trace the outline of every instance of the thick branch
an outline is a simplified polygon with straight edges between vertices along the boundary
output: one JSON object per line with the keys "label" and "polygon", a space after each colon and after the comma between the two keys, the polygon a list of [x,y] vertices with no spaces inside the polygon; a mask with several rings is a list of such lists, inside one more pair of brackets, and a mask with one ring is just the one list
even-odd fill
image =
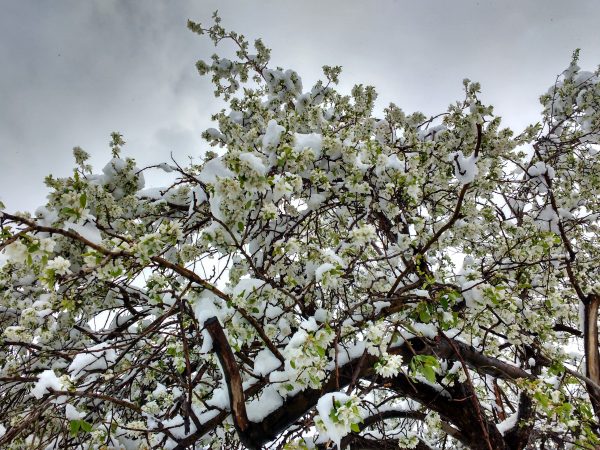
{"label": "thick branch", "polygon": [[600,393],[594,386],[600,384],[600,355],[598,349],[599,342],[598,337],[598,312],[600,304],[600,295],[593,294],[588,296],[588,302],[584,306],[584,343],[586,366],[586,376],[592,380],[595,385],[587,384],[588,392],[593,407],[597,417],[600,417]]}
{"label": "thick branch", "polygon": [[244,393],[240,373],[233,353],[217,317],[211,317],[205,322],[205,326],[213,341],[213,348],[216,353],[223,370],[226,386],[227,384],[232,414],[233,422],[241,441],[249,448],[259,448],[247,438],[247,432],[250,426],[246,411]]}

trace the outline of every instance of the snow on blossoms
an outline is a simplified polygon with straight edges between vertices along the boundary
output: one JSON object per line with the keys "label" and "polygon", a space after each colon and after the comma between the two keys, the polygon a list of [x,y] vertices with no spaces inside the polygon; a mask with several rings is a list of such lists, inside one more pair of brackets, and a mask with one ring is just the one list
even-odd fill
{"label": "snow on blossoms", "polygon": [[[125,138],[116,131],[110,136],[105,165],[93,169],[89,154],[76,146],[69,177],[46,176],[47,202],[31,214],[0,210],[0,448],[253,449],[363,448],[386,447],[504,450],[541,447],[590,449],[600,447],[600,408],[597,323],[600,306],[600,175],[600,81],[597,73],[583,73],[576,59],[541,98],[544,113],[539,123],[514,133],[480,99],[480,85],[465,79],[461,99],[433,117],[403,110],[394,103],[380,109],[375,88],[366,84],[340,89],[341,67],[324,66],[322,78],[308,87],[295,70],[274,65],[264,43],[225,29],[216,13],[209,27],[189,21],[189,28],[229,52],[195,64],[225,103],[203,135],[205,144],[188,164],[165,157],[143,168],[125,154]],[[166,185],[145,187],[157,170]]]}

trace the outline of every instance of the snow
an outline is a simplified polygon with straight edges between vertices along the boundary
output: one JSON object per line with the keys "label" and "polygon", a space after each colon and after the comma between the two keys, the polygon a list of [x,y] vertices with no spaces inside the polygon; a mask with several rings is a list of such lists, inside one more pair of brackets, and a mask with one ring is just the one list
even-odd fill
{"label": "snow", "polygon": [[319,327],[314,317],[310,317],[307,319],[302,321],[300,325],[301,327],[302,328],[309,332],[313,332],[317,331]]}
{"label": "snow", "polygon": [[100,230],[94,225],[92,223],[80,224],[69,222],[65,222],[63,228],[68,231],[71,230],[75,232],[85,239],[99,246],[102,242],[102,236]]}
{"label": "snow", "polygon": [[328,311],[322,308],[319,308],[315,311],[314,316],[315,320],[318,322],[324,323],[328,322],[330,314]]}
{"label": "snow", "polygon": [[197,177],[198,181],[199,181],[205,184],[215,184],[219,178],[234,178],[234,173],[226,167],[221,157],[210,160],[206,163]]}
{"label": "snow", "polygon": [[204,324],[209,318],[214,317],[220,318],[222,314],[219,308],[215,305],[214,300],[214,295],[205,291],[199,296],[199,297],[193,304],[193,310],[196,318],[198,322],[199,327],[204,327]]}
{"label": "snow", "polygon": [[224,410],[228,410],[230,407],[230,401],[228,392],[226,387],[221,387],[213,390],[212,398],[208,400],[206,402],[207,405]]}
{"label": "snow", "polygon": [[319,266],[315,271],[315,277],[317,282],[319,282],[322,280],[325,273],[335,268],[334,264],[328,263],[324,263]]}
{"label": "snow", "polygon": [[386,301],[376,301],[372,303],[372,304],[374,308],[374,314],[377,315],[381,312],[382,309],[390,306],[391,304],[390,302]]}
{"label": "snow", "polygon": [[580,299],[578,302],[578,313],[579,329],[581,330],[585,330],[585,305]]}
{"label": "snow", "polygon": [[174,169],[172,166],[166,163],[162,163],[158,165],[157,168],[159,168],[165,172],[168,173],[172,172]]}
{"label": "snow", "polygon": [[35,210],[35,216],[39,224],[45,226],[52,226],[58,219],[58,212],[54,211],[55,210],[50,210],[43,205]]}
{"label": "snow", "polygon": [[170,419],[162,420],[162,424],[164,428],[169,430],[169,431],[175,438],[180,439],[185,438],[188,434],[196,432],[196,428],[192,420],[189,421],[190,433],[185,433],[185,421],[183,417],[178,415]]}
{"label": "snow", "polygon": [[317,210],[326,199],[327,197],[325,194],[317,193],[316,192],[311,194],[311,195],[306,201],[309,210]]}
{"label": "snow", "polygon": [[503,435],[509,430],[513,428],[517,423],[518,417],[518,411],[511,415],[503,421],[497,424],[497,428],[499,432]]}
{"label": "snow", "polygon": [[334,407],[334,400],[335,400],[343,404],[352,398],[341,392],[334,392],[323,395],[319,400],[316,407],[316,408],[326,428],[326,431],[323,437],[327,438],[334,442],[339,450],[341,450],[341,439],[349,432],[344,425],[334,422],[330,417],[330,413]]}
{"label": "snow", "polygon": [[286,347],[286,351],[289,348],[299,347],[305,342],[308,337],[308,333],[304,330],[303,329],[299,329],[299,330],[295,332],[293,336],[290,339]]}
{"label": "snow", "polygon": [[478,174],[478,170],[476,164],[478,158],[473,155],[466,157],[463,155],[462,151],[458,151],[449,155],[448,160],[454,162],[455,171],[455,175],[459,182],[464,185],[473,182],[475,178]]}
{"label": "snow", "polygon": [[415,322],[411,324],[414,330],[424,337],[431,338],[435,338],[438,334],[436,327],[432,323],[428,324]]}
{"label": "snow", "polygon": [[404,166],[402,162],[399,159],[397,155],[393,154],[387,160],[386,164],[386,168],[392,169],[397,171],[404,172]]}
{"label": "snow", "polygon": [[262,176],[266,175],[267,169],[259,157],[250,152],[239,153],[239,160],[247,164],[253,171]]}
{"label": "snow", "polygon": [[36,399],[41,399],[45,394],[50,393],[50,389],[58,391],[62,390],[62,384],[52,369],[42,371],[38,377],[38,380],[31,391],[31,393]]}
{"label": "snow", "polygon": [[157,383],[157,385],[155,389],[153,390],[152,394],[155,398],[163,395],[167,393],[167,389],[166,388],[163,384],[159,383]]}
{"label": "snow", "polygon": [[248,419],[253,422],[260,422],[271,413],[275,411],[282,406],[283,406],[284,400],[279,394],[275,386],[267,386],[260,394],[258,398],[247,403],[246,408]]}
{"label": "snow", "polygon": [[77,354],[68,368],[68,371],[73,378],[79,378],[85,371],[101,371],[107,369],[109,365],[115,362],[117,356],[115,350],[109,347],[110,343],[101,343],[88,349],[84,352]]}
{"label": "snow", "polygon": [[267,125],[267,128],[262,140],[262,144],[264,149],[277,147],[280,143],[281,135],[286,129],[282,126],[278,125],[278,123],[274,120],[270,120]]}
{"label": "snow", "polygon": [[212,349],[213,345],[213,341],[208,330],[204,329],[202,331],[202,346],[199,352],[201,354],[205,354],[209,353]]}
{"label": "snow", "polygon": [[203,203],[207,201],[208,198],[205,191],[201,185],[197,185],[199,186],[194,187],[190,193],[189,204],[190,202],[190,215],[193,211],[193,207]]}
{"label": "snow", "polygon": [[127,164],[125,160],[118,158],[112,158],[105,166],[102,170],[106,177],[104,182],[109,182],[112,178],[125,169]]}
{"label": "snow", "polygon": [[541,230],[547,231],[551,231],[557,234],[561,233],[558,226],[559,220],[558,216],[550,204],[548,204],[540,211],[535,219],[535,222]]}
{"label": "snow", "polygon": [[482,282],[482,280],[479,279],[475,280],[462,281],[461,285],[462,295],[468,308],[475,308],[479,304],[483,303],[483,292],[479,286]]}
{"label": "snow", "polygon": [[529,168],[527,172],[531,177],[537,177],[542,175],[547,174],[550,179],[553,179],[555,176],[555,170],[550,166],[541,161],[538,161]]}
{"label": "snow", "polygon": [[[342,366],[353,360],[360,358],[366,350],[366,343],[363,341],[358,341],[357,343],[351,346],[346,347],[338,346],[338,353],[337,362],[338,366]],[[331,370],[335,369],[335,361],[331,361],[327,366],[327,370]]]}
{"label": "snow", "polygon": [[161,188],[147,188],[140,191],[136,194],[137,197],[142,199],[161,200],[163,199],[163,195],[161,191]]}
{"label": "snow", "polygon": [[221,412],[217,409],[211,409],[200,413],[196,413],[199,422],[202,424],[206,423],[218,415]]}
{"label": "snow", "polygon": [[65,406],[65,415],[66,419],[71,420],[78,420],[82,419],[85,415],[84,413],[80,412],[72,405],[67,403]]}
{"label": "snow", "polygon": [[247,278],[239,281],[237,285],[233,289],[231,294],[235,297],[242,297],[246,298],[253,292],[259,289],[266,284],[262,280],[251,278]]}
{"label": "snow", "polygon": [[322,146],[322,135],[316,133],[304,134],[298,133],[294,133],[294,151],[300,151],[306,148],[310,148],[314,151],[316,159],[320,158]]}
{"label": "snow", "polygon": [[216,140],[225,141],[226,139],[225,135],[215,128],[210,128],[206,130],[206,134],[211,138]]}
{"label": "snow", "polygon": [[239,111],[233,110],[229,113],[229,117],[234,123],[241,124],[243,123],[244,116],[243,112]]}
{"label": "snow", "polygon": [[257,375],[264,376],[268,375],[271,372],[279,367],[281,363],[273,354],[269,349],[264,349],[259,352],[255,358],[254,363],[254,368],[253,372]]}

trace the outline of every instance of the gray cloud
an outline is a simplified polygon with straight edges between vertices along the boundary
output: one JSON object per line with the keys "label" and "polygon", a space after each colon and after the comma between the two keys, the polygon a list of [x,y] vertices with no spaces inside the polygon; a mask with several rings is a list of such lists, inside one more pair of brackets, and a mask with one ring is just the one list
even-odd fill
{"label": "gray cloud", "polygon": [[18,2],[4,1],[0,21],[0,190],[0,197],[10,209],[32,209],[43,201],[45,191],[41,179],[50,172],[63,177],[71,171],[71,148],[79,144],[93,155],[92,161],[99,170],[108,156],[108,134],[115,129],[122,132],[128,142],[125,151],[145,165],[169,159],[170,153],[183,162],[202,153],[201,131],[209,125],[210,114],[222,106],[212,98],[210,83],[196,76],[194,60],[209,57],[214,50],[212,44],[185,29],[186,18],[207,22],[213,10],[219,9],[226,25],[252,38],[261,37],[273,50],[273,63],[298,70],[307,86],[318,78],[322,64],[339,64],[345,67],[341,88],[347,90],[358,81],[378,87],[381,107],[392,100],[407,111],[439,112],[461,96],[461,80],[466,77],[482,82],[484,100],[493,104],[509,125],[519,127],[537,119],[537,98],[566,66],[573,48],[582,47],[582,66],[593,69],[600,61],[600,43],[596,33],[600,4],[591,0],[569,4],[558,0],[540,1],[407,1],[311,0],[299,2],[290,0],[153,2],[105,0],[88,1],[60,0],[49,2],[22,0]]}

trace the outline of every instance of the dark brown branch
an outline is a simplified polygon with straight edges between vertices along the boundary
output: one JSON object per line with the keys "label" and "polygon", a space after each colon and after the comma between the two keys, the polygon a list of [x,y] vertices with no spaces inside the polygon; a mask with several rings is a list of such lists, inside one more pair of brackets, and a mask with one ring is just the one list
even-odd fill
{"label": "dark brown branch", "polygon": [[243,444],[252,449],[259,448],[248,436],[248,431],[250,427],[250,423],[247,416],[242,382],[239,370],[233,353],[217,317],[211,317],[205,323],[205,327],[213,341],[213,349],[216,353],[223,370],[225,382],[228,389],[233,421],[234,425]]}

